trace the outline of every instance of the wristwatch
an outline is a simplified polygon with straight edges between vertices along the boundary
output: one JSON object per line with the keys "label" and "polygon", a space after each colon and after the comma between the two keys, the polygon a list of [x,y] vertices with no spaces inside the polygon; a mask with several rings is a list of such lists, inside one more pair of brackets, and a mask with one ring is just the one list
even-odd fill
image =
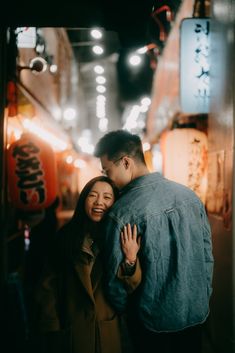
{"label": "wristwatch", "polygon": [[125,264],[126,265],[130,267],[131,267],[135,266],[136,262],[136,260],[134,261],[125,260],[124,262]]}

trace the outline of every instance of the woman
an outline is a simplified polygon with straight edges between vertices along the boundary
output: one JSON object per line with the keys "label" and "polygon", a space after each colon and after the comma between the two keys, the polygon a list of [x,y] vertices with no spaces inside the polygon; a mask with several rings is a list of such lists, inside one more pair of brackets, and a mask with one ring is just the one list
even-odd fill
{"label": "woman", "polygon": [[[118,195],[117,189],[110,179],[100,175],[87,183],[81,193],[72,219],[59,230],[54,251],[54,256],[37,292],[37,300],[39,307],[39,329],[46,334],[44,352],[85,353],[120,353],[124,352],[122,341],[123,334],[121,331],[120,318],[105,298],[103,290],[102,242],[102,219],[114,202]],[[121,241],[124,257],[124,263],[128,263],[128,259],[135,259],[139,248],[137,237],[136,226],[132,230],[129,224],[121,234]],[[120,266],[121,276],[128,287],[129,283],[131,291],[140,283],[141,275],[138,258],[132,271],[125,273],[125,266]]]}

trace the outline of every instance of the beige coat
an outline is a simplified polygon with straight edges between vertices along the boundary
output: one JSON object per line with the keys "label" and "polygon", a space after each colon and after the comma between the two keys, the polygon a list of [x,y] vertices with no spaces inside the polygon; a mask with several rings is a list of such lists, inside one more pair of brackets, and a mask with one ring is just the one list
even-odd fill
{"label": "beige coat", "polygon": [[[102,279],[103,281],[103,270],[99,255],[91,261],[91,254],[89,250],[83,248],[79,260],[64,271],[64,274],[57,275],[50,270],[44,278],[37,294],[37,301],[40,307],[39,311],[40,315],[39,325],[42,332],[49,333],[50,341],[50,347],[48,352],[52,353],[60,351],[66,353],[118,353],[129,352],[130,348],[126,342],[127,336],[123,323],[123,318],[119,317],[104,297]],[[137,261],[136,270],[133,276],[123,278],[129,288],[134,289],[139,283],[141,279],[141,269]]]}

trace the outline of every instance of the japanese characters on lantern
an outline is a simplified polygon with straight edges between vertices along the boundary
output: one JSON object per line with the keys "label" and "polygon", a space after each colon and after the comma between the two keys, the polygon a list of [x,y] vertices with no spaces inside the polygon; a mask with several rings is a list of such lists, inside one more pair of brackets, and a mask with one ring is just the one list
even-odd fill
{"label": "japanese characters on lantern", "polygon": [[9,185],[9,195],[12,202],[19,209],[31,211],[40,210],[49,206],[54,200],[57,194],[57,186],[56,161],[54,153],[51,147],[35,135],[27,133],[22,135],[21,139],[13,143],[8,150],[8,163]]}

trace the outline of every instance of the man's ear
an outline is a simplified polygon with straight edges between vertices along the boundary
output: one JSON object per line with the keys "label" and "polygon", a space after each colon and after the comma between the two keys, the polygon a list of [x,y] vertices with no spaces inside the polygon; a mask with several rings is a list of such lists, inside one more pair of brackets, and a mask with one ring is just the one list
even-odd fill
{"label": "man's ear", "polygon": [[130,165],[130,161],[128,157],[126,155],[124,158],[123,156],[123,161],[125,169],[127,169]]}

